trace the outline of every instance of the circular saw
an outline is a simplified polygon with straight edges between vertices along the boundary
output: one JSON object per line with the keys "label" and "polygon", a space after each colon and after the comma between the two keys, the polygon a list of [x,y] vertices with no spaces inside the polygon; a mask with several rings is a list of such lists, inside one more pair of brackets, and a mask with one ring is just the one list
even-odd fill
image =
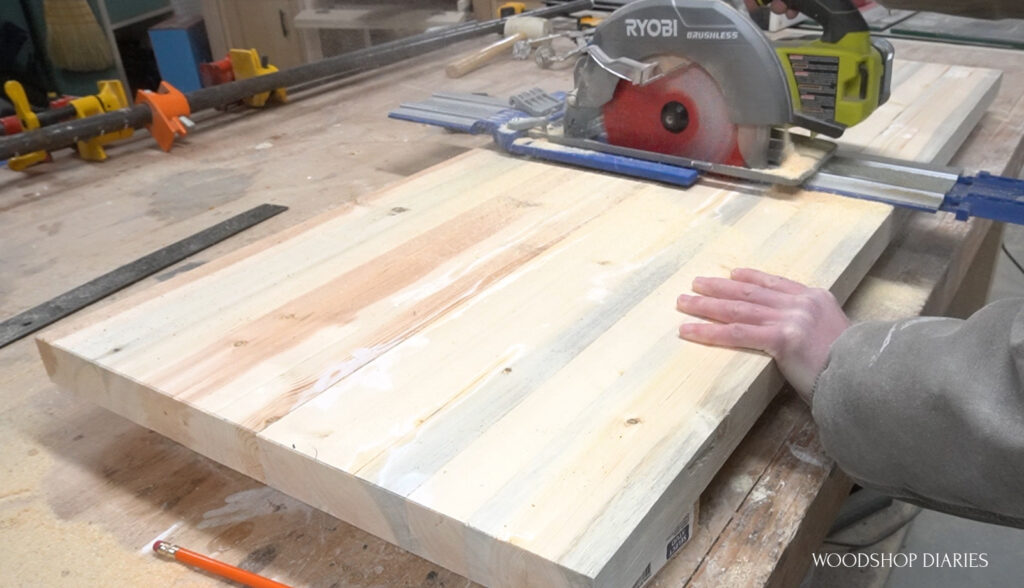
{"label": "circular saw", "polygon": [[823,26],[821,38],[771,43],[747,15],[720,0],[635,0],[618,9],[598,26],[585,56],[576,64],[574,89],[567,95],[563,134],[570,140],[586,140],[589,147],[602,143],[615,148],[732,166],[763,169],[781,166],[789,150],[786,129],[795,126],[835,138],[864,119],[889,97],[893,51],[888,41],[871,39],[867,24],[850,0],[786,0],[789,7],[802,11]]}

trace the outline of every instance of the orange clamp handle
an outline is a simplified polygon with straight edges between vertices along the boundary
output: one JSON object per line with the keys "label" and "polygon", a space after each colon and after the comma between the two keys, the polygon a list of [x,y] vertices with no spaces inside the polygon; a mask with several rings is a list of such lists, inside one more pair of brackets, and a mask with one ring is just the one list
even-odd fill
{"label": "orange clamp handle", "polygon": [[165,81],[162,81],[157,92],[146,90],[139,90],[136,95],[135,104],[145,104],[150,107],[152,121],[147,128],[163,151],[170,151],[176,137],[187,135],[187,129],[179,118],[191,114],[190,107],[184,94]]}

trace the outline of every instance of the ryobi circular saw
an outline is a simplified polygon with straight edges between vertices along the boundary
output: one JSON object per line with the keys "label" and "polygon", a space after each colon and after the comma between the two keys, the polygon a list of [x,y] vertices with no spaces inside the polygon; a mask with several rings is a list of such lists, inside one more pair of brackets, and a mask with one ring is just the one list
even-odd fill
{"label": "ryobi circular saw", "polygon": [[785,131],[795,126],[834,137],[866,118],[889,98],[893,53],[890,43],[871,39],[865,21],[850,0],[786,0],[786,4],[809,15],[824,27],[820,38],[771,43],[747,16],[721,0],[636,0],[625,3],[597,27],[575,69],[573,90],[549,94],[537,88],[504,99],[478,94],[435,93],[429,100],[404,104],[389,114],[392,118],[435,125],[457,131],[491,135],[499,147],[507,153],[687,187],[706,174],[863,198],[918,210],[953,212],[960,221],[976,216],[1024,225],[1024,181],[987,174],[965,175],[961,171],[839,150],[834,142]]}
{"label": "ryobi circular saw", "polygon": [[792,125],[833,137],[840,136],[846,127],[858,124],[888,99],[892,68],[893,48],[887,41],[871,38],[866,22],[850,0],[786,0],[787,5],[808,15],[824,28],[820,39],[770,42],[749,17],[721,0],[639,0],[623,5],[598,26],[586,54],[576,65],[574,89],[567,94],[563,134],[568,138],[597,140],[608,145],[748,168],[765,168],[781,163],[784,146],[779,130]]}

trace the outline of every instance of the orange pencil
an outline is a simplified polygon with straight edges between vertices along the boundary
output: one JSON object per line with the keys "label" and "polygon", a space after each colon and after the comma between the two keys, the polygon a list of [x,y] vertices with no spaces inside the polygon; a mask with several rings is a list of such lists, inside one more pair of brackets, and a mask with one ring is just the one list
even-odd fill
{"label": "orange pencil", "polygon": [[170,558],[195,567],[224,578],[255,588],[291,588],[287,585],[231,565],[213,559],[198,553],[180,547],[158,539],[153,545],[154,551],[159,555]]}

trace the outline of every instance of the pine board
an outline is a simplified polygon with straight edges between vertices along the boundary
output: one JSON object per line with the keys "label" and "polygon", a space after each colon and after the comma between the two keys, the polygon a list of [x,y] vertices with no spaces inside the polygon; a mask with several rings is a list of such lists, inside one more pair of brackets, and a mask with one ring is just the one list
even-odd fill
{"label": "pine board", "polygon": [[[258,480],[479,582],[502,586],[628,586],[665,562],[667,544],[710,479],[780,386],[780,378],[765,355],[696,346],[677,339],[674,301],[696,275],[721,274],[740,264],[761,267],[847,295],[888,243],[892,210],[882,205],[815,193],[767,191],[712,181],[682,190],[474,150],[363,199],[44,333],[37,341],[53,381]],[[991,70],[904,63],[896,70],[894,98],[873,119],[847,133],[846,143],[878,153],[941,163],[955,151],[994,94],[999,75]]]}

